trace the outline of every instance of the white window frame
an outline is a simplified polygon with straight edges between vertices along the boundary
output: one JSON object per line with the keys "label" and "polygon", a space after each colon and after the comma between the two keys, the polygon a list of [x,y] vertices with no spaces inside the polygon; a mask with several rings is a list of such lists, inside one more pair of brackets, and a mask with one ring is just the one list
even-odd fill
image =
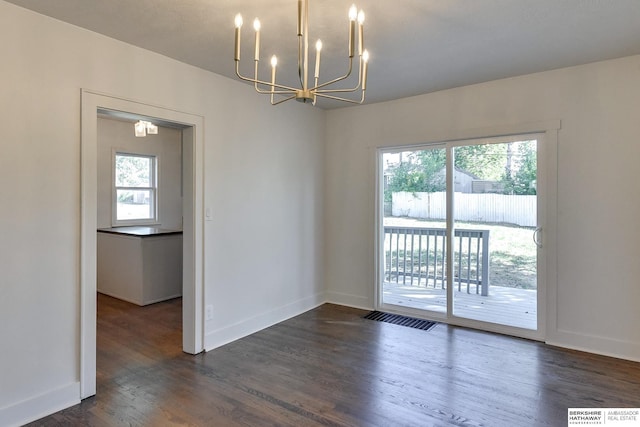
{"label": "white window frame", "polygon": [[[145,225],[159,225],[159,212],[158,208],[159,204],[158,198],[159,190],[159,157],[155,154],[133,152],[129,150],[120,150],[114,149],[112,156],[112,226]],[[151,172],[150,176],[151,186],[147,187],[122,187],[116,185],[116,156],[125,156],[147,158],[151,160]],[[117,209],[118,198],[117,196],[118,190],[145,190],[150,191],[151,197],[151,218],[118,220]]]}

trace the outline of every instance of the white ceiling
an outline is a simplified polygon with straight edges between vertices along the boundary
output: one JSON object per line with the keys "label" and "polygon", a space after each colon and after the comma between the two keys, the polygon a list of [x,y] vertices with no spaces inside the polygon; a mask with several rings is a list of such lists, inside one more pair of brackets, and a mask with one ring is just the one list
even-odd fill
{"label": "white ceiling", "polygon": [[[356,0],[357,5],[366,12],[365,43],[371,54],[367,92],[367,103],[394,99],[492,80],[631,55],[640,53],[640,0]],[[253,42],[252,20],[257,16],[262,21],[262,78],[270,80],[268,59],[274,52],[279,58],[278,74],[284,84],[295,85],[297,54],[296,25],[297,2],[293,0],[7,0],[17,5],[229,77],[233,77],[234,15],[239,12],[244,15],[242,71],[246,74],[252,74]],[[310,45],[320,36],[324,44],[321,75],[327,79],[343,74],[346,68],[347,11],[353,0],[310,0]],[[317,103],[325,108],[344,106],[333,102]]]}

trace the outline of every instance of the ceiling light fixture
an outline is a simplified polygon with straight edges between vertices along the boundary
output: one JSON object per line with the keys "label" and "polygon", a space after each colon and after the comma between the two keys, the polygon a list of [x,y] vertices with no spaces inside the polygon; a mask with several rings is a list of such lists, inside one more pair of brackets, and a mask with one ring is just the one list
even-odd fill
{"label": "ceiling light fixture", "polygon": [[144,137],[148,134],[158,134],[158,127],[150,122],[140,120],[134,124],[135,137]]}
{"label": "ceiling light fixture", "polygon": [[[345,75],[319,84],[320,64],[322,43],[319,39],[316,44],[316,50],[314,84],[309,87],[309,43],[308,0],[298,0],[297,30],[298,42],[298,71],[301,87],[295,88],[276,83],[276,76],[277,58],[274,54],[271,59],[271,82],[258,79],[258,68],[260,53],[260,36],[261,24],[257,17],[254,22],[255,37],[254,74],[253,78],[242,76],[239,72],[242,18],[239,13],[235,18],[235,63],[236,75],[242,80],[254,83],[255,90],[259,93],[270,95],[272,106],[293,99],[305,103],[309,102],[315,105],[318,97],[359,104],[364,102],[366,89],[369,54],[364,48],[363,33],[363,27],[365,16],[362,10],[358,11],[355,5],[351,6],[349,13],[348,59],[348,70]],[[358,84],[352,88],[329,88],[329,86],[346,79],[351,75],[353,68],[353,59],[355,55],[355,43],[356,23],[358,35]],[[350,99],[338,95],[361,91],[361,99]],[[274,101],[274,95],[285,95],[284,99]]]}

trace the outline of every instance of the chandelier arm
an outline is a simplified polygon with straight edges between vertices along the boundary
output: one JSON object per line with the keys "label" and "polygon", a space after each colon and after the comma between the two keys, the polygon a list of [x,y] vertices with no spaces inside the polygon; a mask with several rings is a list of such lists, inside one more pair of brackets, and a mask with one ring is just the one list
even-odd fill
{"label": "chandelier arm", "polygon": [[269,83],[270,84],[266,84],[265,82],[259,82],[255,84],[255,91],[261,94],[280,94],[284,95],[289,94],[293,94],[297,93],[297,90],[288,89],[284,90],[276,90],[272,89],[266,90],[258,88],[258,84],[266,85],[270,86],[274,86]]}
{"label": "chandelier arm", "polygon": [[273,86],[287,91],[296,92],[298,89],[276,83],[267,82],[242,76],[239,72],[239,61],[236,61],[236,76],[242,80],[247,81],[253,83],[258,83],[267,86]]}
{"label": "chandelier arm", "polygon": [[362,59],[360,59],[359,64],[358,78],[358,82],[356,86],[352,88],[334,89],[330,89],[318,90],[321,88],[330,84],[334,83],[340,80],[336,80],[328,82],[313,89],[318,93],[328,93],[337,92],[335,93],[344,92],[354,92],[360,89],[362,84],[362,72],[363,64]]}
{"label": "chandelier arm", "polygon": [[313,91],[317,94],[321,94],[342,93],[352,93],[360,90],[362,89],[358,86],[354,88],[333,89],[329,89]]}
{"label": "chandelier arm", "polygon": [[258,70],[259,62],[260,61],[256,60],[254,62],[254,88],[259,94],[260,92],[260,90],[258,86]]}
{"label": "chandelier arm", "polygon": [[277,105],[295,98],[296,96],[294,95],[281,100],[274,103],[273,100],[273,94],[271,98],[271,105]]}
{"label": "chandelier arm", "polygon": [[280,86],[278,85],[269,83],[268,86],[272,89],[266,90],[262,90],[264,89],[259,88],[259,84],[266,84],[258,79],[258,69],[259,61],[257,60],[253,62],[255,62],[255,69],[253,83],[254,81],[254,88],[258,93],[263,94],[286,94],[295,93],[295,89],[277,90],[273,90],[274,86]]}
{"label": "chandelier arm", "polygon": [[329,95],[325,93],[316,93],[315,95],[318,97],[347,102],[355,104],[361,104],[364,102],[365,98],[365,91],[362,91],[362,96],[360,100],[356,100],[340,97]]}
{"label": "chandelier arm", "polygon": [[[349,58],[349,63],[348,72],[344,75],[340,77],[334,79],[316,86],[310,90],[315,91],[321,88],[338,82],[347,79],[351,75],[353,68],[353,58]],[[356,90],[360,85],[360,80],[357,87],[356,85]]]}
{"label": "chandelier arm", "polygon": [[274,94],[281,95],[294,94],[294,97],[296,92],[291,90],[264,90],[257,88],[256,87],[256,92],[260,94],[268,94],[266,95]]}

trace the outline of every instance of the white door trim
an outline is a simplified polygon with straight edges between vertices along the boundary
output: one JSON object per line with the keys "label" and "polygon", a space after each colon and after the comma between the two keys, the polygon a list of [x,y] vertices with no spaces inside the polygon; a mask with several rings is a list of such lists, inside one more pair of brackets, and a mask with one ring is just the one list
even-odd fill
{"label": "white door trim", "polygon": [[[376,309],[422,317],[455,325],[473,328],[531,339],[545,341],[557,326],[557,213],[558,181],[558,134],[561,128],[561,120],[543,121],[479,129],[457,131],[440,139],[427,141],[423,143],[390,145],[376,148],[375,153],[376,177],[374,186],[375,196],[375,284],[374,305]],[[425,312],[408,308],[400,309],[396,306],[384,304],[381,297],[382,290],[381,281],[383,268],[379,258],[383,243],[383,234],[382,217],[383,201],[380,195],[383,180],[382,171],[381,153],[425,148],[446,145],[448,152],[451,145],[464,144],[464,140],[489,139],[496,138],[503,140],[515,135],[539,134],[541,142],[538,146],[538,187],[544,195],[538,201],[538,223],[542,230],[543,258],[538,257],[538,274],[543,285],[538,288],[538,330],[534,331],[472,320],[441,313],[430,312],[425,317]],[[451,306],[446,312],[451,314]]]}
{"label": "white door trim", "polygon": [[183,212],[184,219],[183,234],[184,245],[183,308],[183,351],[193,354],[203,351],[204,334],[203,313],[203,183],[204,120],[202,116],[151,105],[83,89],[81,93],[81,177],[80,274],[80,398],[84,399],[96,394],[96,257],[97,199],[97,112],[101,109],[131,113],[186,125],[188,130],[184,132],[185,160],[192,160],[185,165],[185,186]]}

